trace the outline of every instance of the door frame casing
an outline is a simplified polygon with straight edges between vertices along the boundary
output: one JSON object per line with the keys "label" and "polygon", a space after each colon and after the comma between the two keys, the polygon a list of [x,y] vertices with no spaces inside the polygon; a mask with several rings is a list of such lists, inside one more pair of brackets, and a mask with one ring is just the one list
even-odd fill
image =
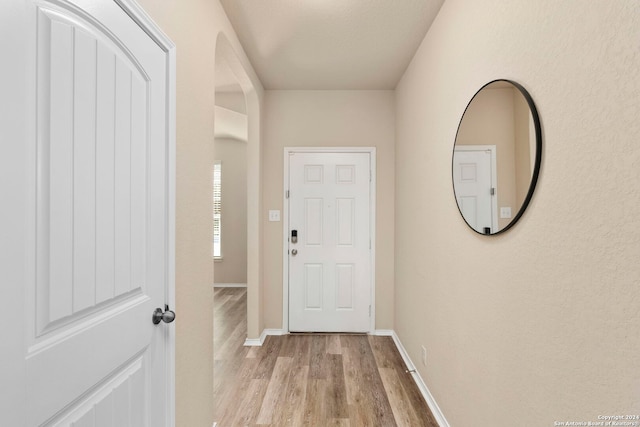
{"label": "door frame casing", "polygon": [[287,195],[290,175],[289,166],[289,156],[293,153],[366,153],[370,155],[370,169],[371,177],[369,185],[370,197],[370,207],[369,211],[370,223],[370,238],[371,242],[370,257],[370,302],[371,306],[369,324],[369,333],[373,334],[375,330],[375,300],[376,278],[375,274],[376,230],[376,147],[284,147],[283,193],[282,228],[283,235],[282,245],[283,267],[283,315],[282,332],[289,333],[289,258],[288,249],[289,227],[289,199]]}

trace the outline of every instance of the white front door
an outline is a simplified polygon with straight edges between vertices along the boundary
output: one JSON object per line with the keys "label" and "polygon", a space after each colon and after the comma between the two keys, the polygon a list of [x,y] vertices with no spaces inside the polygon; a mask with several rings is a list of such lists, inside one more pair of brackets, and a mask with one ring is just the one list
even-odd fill
{"label": "white front door", "polygon": [[289,243],[289,330],[297,332],[368,332],[370,328],[371,282],[371,199],[370,195],[371,153],[313,153],[295,152],[289,154]]}
{"label": "white front door", "polygon": [[495,163],[495,154],[492,149],[482,146],[456,146],[453,158],[453,177],[456,199],[460,210],[465,220],[473,229],[482,234],[488,234],[497,232],[496,193],[493,174],[494,167],[491,162]]}
{"label": "white front door", "polygon": [[2,208],[1,266],[3,278],[3,306],[10,306],[7,341],[3,338],[1,425],[17,426],[172,426],[172,324],[152,324],[152,313],[172,299],[172,215],[170,137],[168,53],[125,10],[128,0],[121,7],[114,1],[76,0],[23,0],[2,3],[3,49],[6,61],[1,112],[9,120],[3,130],[0,152]]}

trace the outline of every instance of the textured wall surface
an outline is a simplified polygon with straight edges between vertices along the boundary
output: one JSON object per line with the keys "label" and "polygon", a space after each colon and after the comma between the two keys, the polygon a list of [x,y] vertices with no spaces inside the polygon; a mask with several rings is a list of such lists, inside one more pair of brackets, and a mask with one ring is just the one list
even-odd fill
{"label": "textured wall surface", "polygon": [[[636,0],[584,1],[447,0],[397,88],[396,205],[396,259],[395,328],[414,362],[420,361],[420,345],[426,345],[428,366],[415,363],[451,426],[551,426],[556,421],[595,421],[599,415],[640,414],[640,266],[640,179],[640,48],[640,9]],[[512,79],[524,85],[532,95],[541,116],[544,146],[540,179],[530,207],[517,225],[502,236],[484,237],[470,231],[458,213],[450,183],[451,152],[458,122],[470,98],[482,85],[496,78]]]}
{"label": "textured wall surface", "polygon": [[[224,34],[238,54],[248,74],[252,76],[252,69],[219,2],[215,0],[195,0],[184,2],[165,0],[138,0],[143,7],[176,45],[177,70],[176,209],[176,426],[181,427],[211,426],[213,422],[213,294],[213,269],[211,241],[212,231],[212,167],[214,160],[215,53],[218,34]],[[257,92],[263,90],[260,82],[255,77],[253,81]]]}
{"label": "textured wall surface", "polygon": [[[394,140],[395,136],[394,91],[266,91],[264,125],[264,209],[283,209],[283,165],[284,147],[308,146],[312,147],[341,146],[345,147],[354,146],[377,147],[376,273],[376,329],[389,329],[393,327],[393,270],[394,238],[393,234],[394,212],[392,201],[394,197]],[[282,328],[282,274],[283,222],[269,222],[264,218],[264,307],[266,328]]]}

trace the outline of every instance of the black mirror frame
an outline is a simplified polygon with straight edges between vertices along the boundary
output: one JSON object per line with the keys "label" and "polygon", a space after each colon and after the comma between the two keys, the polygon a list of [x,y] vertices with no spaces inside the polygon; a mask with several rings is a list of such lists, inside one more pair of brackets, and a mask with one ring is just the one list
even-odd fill
{"label": "black mirror frame", "polygon": [[542,147],[542,137],[541,124],[538,112],[534,102],[531,96],[525,88],[517,82],[506,79],[497,79],[485,84],[476,92],[467,105],[459,122],[454,141],[452,153],[451,168],[451,182],[454,183],[454,162],[455,148],[462,121],[469,107],[478,94],[485,88],[493,83],[502,82],[509,83],[518,89],[525,99],[527,103],[531,113],[534,125],[536,138],[536,154],[533,171],[527,194],[517,213],[507,226],[493,233],[482,233],[473,228],[467,221],[462,212],[456,198],[455,188],[452,184],[455,203],[462,218],[467,226],[476,233],[485,236],[494,236],[503,233],[513,227],[523,215],[531,200],[537,183],[541,167]]}

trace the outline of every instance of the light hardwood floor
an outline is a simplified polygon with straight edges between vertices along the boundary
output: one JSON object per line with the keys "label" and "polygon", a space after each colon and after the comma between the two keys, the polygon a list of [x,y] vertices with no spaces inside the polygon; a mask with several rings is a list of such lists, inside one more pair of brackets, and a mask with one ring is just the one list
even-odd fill
{"label": "light hardwood floor", "polygon": [[410,375],[406,373],[404,364],[391,338],[362,335],[332,334],[294,334],[282,336],[269,336],[262,347],[243,347],[246,336],[246,288],[216,288],[214,299],[214,401],[215,419],[219,427],[238,426],[438,426]]}

